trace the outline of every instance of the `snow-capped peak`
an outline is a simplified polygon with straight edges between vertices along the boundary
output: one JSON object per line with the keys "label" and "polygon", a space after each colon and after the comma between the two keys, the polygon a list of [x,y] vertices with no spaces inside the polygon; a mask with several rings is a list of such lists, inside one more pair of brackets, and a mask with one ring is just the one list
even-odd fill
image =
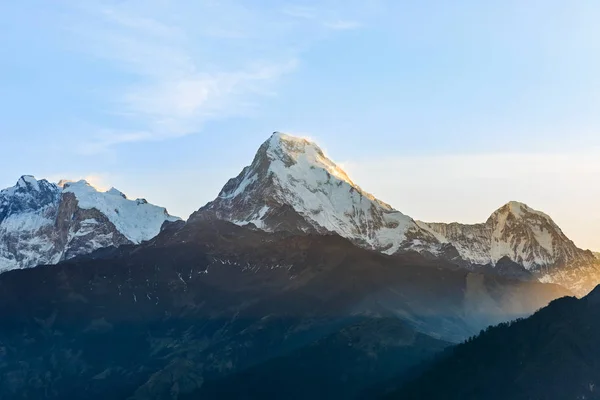
{"label": "snow-capped peak", "polygon": [[451,244],[458,252],[461,259],[475,265],[495,265],[502,259],[506,257],[533,273],[542,281],[563,284],[578,294],[584,295],[598,281],[590,277],[600,276],[600,271],[592,253],[578,248],[563,232],[550,216],[534,209],[523,203],[512,201],[494,211],[485,223],[469,225],[456,223],[430,223],[418,222],[422,228],[430,230],[441,242]]}
{"label": "snow-capped peak", "polygon": [[309,167],[316,168],[321,168],[337,178],[344,181],[352,186],[356,186],[350,179],[346,173],[328,158],[325,155],[321,148],[315,143],[307,139],[293,136],[279,132],[275,132],[268,141],[267,154],[272,161],[280,160],[288,167],[294,164],[303,164]]}
{"label": "snow-capped peak", "polygon": [[426,247],[432,242],[437,242],[430,233],[422,231],[412,219],[380,201],[356,185],[341,168],[328,158],[317,144],[307,139],[296,137],[276,131],[259,149],[251,165],[245,168],[238,176],[227,183],[217,199],[194,214],[191,219],[212,216],[242,225],[251,223],[264,230],[291,230],[300,231],[335,232],[362,245],[390,253],[396,252],[403,248]]}
{"label": "snow-capped peak", "polygon": [[463,259],[476,264],[494,264],[505,256],[529,269],[535,269],[552,265],[576,252],[576,246],[564,234],[551,217],[520,202],[511,201],[493,212],[484,224],[467,225],[463,224],[426,223],[418,222],[422,227],[431,230],[440,241],[453,244]]}
{"label": "snow-capped peak", "polygon": [[[493,213],[486,223],[492,230],[492,237],[497,246],[492,246],[492,260],[496,261],[504,256],[508,256],[528,268],[544,266],[554,263],[561,255],[560,247],[566,243],[575,248],[574,244],[570,241],[549,215],[533,209],[522,203],[511,201]],[[517,257],[523,260],[514,259]]]}
{"label": "snow-capped peak", "polygon": [[[373,201],[377,202],[383,207],[387,209],[392,210],[391,206],[378,200],[371,194],[363,190],[351,180],[345,171],[325,155],[322,149],[313,141],[309,139],[294,136],[280,132],[274,132],[270,139],[259,150],[258,156],[260,157],[263,150],[270,163],[270,171],[284,181],[295,174],[299,179],[308,178],[315,178],[312,182],[309,180],[305,180],[309,185],[318,186],[323,181],[328,180],[330,175],[339,180],[347,184],[363,196]],[[318,175],[322,175],[325,174],[319,179]]]}
{"label": "snow-capped peak", "polygon": [[521,202],[515,201],[510,201],[498,209],[492,214],[490,218],[492,218],[497,215],[506,214],[510,214],[517,218],[526,218],[531,216],[535,216],[544,219],[553,223],[551,217],[544,213],[540,211],[534,209],[530,207],[526,204]]}
{"label": "snow-capped peak", "polygon": [[15,186],[0,191],[0,272],[11,269],[30,267],[44,263],[53,263],[81,254],[85,254],[102,247],[136,243],[150,239],[157,235],[166,221],[175,221],[180,219],[167,214],[166,209],[147,203],[144,199],[128,200],[123,193],[115,189],[104,192],[98,190],[84,180],[75,182],[63,180],[57,184],[51,183],[46,180],[36,180],[33,176],[25,175],[18,180]]}
{"label": "snow-capped peak", "polygon": [[53,184],[43,179],[39,181],[30,175],[24,175],[18,179],[17,183],[13,186],[0,191],[0,222],[9,215],[14,213],[25,212],[26,210],[39,209],[53,202],[58,198],[60,190]]}
{"label": "snow-capped peak", "polygon": [[80,208],[87,209],[96,209],[103,213],[115,226],[122,234],[134,243],[138,243],[156,236],[165,220],[170,221],[175,221],[180,219],[168,214],[165,208],[159,207],[151,204],[128,200],[124,194],[113,187],[109,191],[103,192],[99,191],[85,180],[81,180],[77,182],[71,183],[64,186],[63,192],[75,194]]}

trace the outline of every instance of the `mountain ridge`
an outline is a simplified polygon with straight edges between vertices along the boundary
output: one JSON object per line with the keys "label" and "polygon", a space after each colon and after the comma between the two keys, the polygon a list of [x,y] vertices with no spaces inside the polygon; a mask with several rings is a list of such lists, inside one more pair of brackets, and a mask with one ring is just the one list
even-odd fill
{"label": "mountain ridge", "polygon": [[[494,270],[499,274],[562,284],[581,297],[590,291],[600,279],[600,259],[591,252],[578,248],[548,215],[517,201],[511,201],[494,211],[486,221],[478,224],[434,223],[414,220],[361,188],[312,141],[275,131],[259,148],[251,164],[226,183],[216,198],[192,214],[188,220],[219,219],[271,232],[282,231],[294,233],[336,233],[362,247],[390,255],[413,251],[435,258],[441,258],[473,271],[480,269]],[[74,182],[62,179],[57,185],[25,175],[11,188],[5,189],[0,196],[0,229],[12,244],[5,243],[1,249],[0,270],[43,263],[51,263],[106,246],[137,243],[155,236],[165,220],[176,221],[163,209],[150,205],[143,199],[131,201],[116,188],[101,193],[84,181]],[[73,238],[63,232],[71,222],[63,217],[74,210],[89,214],[98,211],[97,217],[84,218],[77,222],[88,230],[77,228],[77,235],[84,237],[74,251],[56,250]],[[105,222],[94,243],[91,239],[92,225],[99,219]],[[63,238],[38,241],[31,232],[44,226],[46,231],[42,236]],[[30,237],[31,244],[18,250],[15,246],[21,233]],[[8,223],[6,216],[10,209],[13,216],[21,212],[26,218]],[[22,197],[22,193],[34,193],[36,196]],[[36,257],[36,253],[53,255]],[[19,199],[9,204],[8,198]],[[66,205],[60,211],[58,204]]]}
{"label": "mountain ridge", "polygon": [[563,232],[550,216],[534,209],[521,202],[511,201],[493,212],[486,222],[477,224],[445,223],[430,223],[418,221],[420,226],[431,231],[440,242],[450,244],[456,248],[461,258],[472,266],[481,265],[496,265],[502,258],[506,257],[530,271],[542,282],[552,282],[562,284],[581,296],[587,294],[600,280],[600,265],[591,251],[578,248]]}
{"label": "mountain ridge", "polygon": [[388,254],[416,251],[428,256],[446,259],[468,269],[493,268],[505,257],[522,266],[528,273],[541,281],[562,284],[581,296],[590,291],[600,279],[600,263],[591,252],[578,248],[562,231],[548,215],[517,201],[509,202],[493,212],[486,222],[471,225],[456,223],[429,223],[415,220],[363,190],[312,141],[275,131],[260,147],[250,165],[244,168],[238,176],[229,180],[216,199],[192,214],[190,220],[215,218],[268,231],[313,232],[319,233],[334,232],[362,247]]}
{"label": "mountain ridge", "polygon": [[[261,145],[251,165],[243,169],[241,173],[226,184],[217,198],[192,215],[190,219],[211,217],[227,220],[239,225],[250,224],[267,231],[286,230],[298,232],[335,232],[366,247],[390,254],[403,250],[420,249],[431,251],[430,245],[436,241],[432,234],[421,229],[413,220],[362,189],[351,180],[346,173],[328,158],[314,142],[277,132]],[[272,218],[281,213],[284,218]]]}
{"label": "mountain ridge", "polygon": [[12,269],[33,267],[40,264],[51,264],[104,247],[117,246],[125,244],[138,244],[157,235],[165,222],[174,222],[181,219],[169,215],[166,209],[148,203],[143,199],[130,200],[122,193],[114,189],[104,192],[100,192],[84,180],[75,182],[63,180],[56,185],[44,179],[38,180],[30,175],[23,175],[14,186],[0,191],[0,272]]}

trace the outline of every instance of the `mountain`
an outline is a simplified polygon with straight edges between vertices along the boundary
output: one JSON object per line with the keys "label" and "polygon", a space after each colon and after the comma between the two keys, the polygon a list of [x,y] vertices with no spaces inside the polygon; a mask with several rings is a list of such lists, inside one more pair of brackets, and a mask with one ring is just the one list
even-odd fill
{"label": "mountain", "polygon": [[473,225],[417,222],[420,227],[430,231],[442,243],[451,244],[458,252],[455,261],[471,266],[480,265],[490,265],[495,266],[505,257],[522,266],[541,281],[561,284],[581,296],[587,294],[600,280],[600,264],[592,252],[580,249],[569,239],[549,216],[518,202],[510,202],[493,213],[485,223]]}
{"label": "mountain", "polygon": [[334,232],[363,247],[389,254],[417,251],[431,257],[443,258],[472,270],[483,267],[511,277],[520,277],[561,284],[580,296],[589,292],[600,279],[600,264],[591,252],[579,249],[547,215],[518,202],[510,202],[493,213],[485,223],[475,225],[432,223],[416,221],[366,192],[354,183],[343,170],[327,157],[317,144],[309,140],[275,132],[259,149],[252,163],[226,184],[216,199],[192,215],[190,220],[221,219],[240,225],[247,225],[270,232],[278,231],[323,233]]}
{"label": "mountain", "polygon": [[[0,373],[3,377],[0,398],[8,400],[26,398],[63,399],[84,396],[88,399],[171,399],[200,398],[229,377],[240,383],[238,372],[261,377],[274,366],[290,373],[314,370],[306,384],[306,393],[316,393],[319,371],[334,382],[355,381],[342,392],[349,397],[393,374],[403,373],[450,343],[463,340],[490,324],[530,314],[553,299],[570,294],[560,286],[514,280],[464,270],[442,260],[432,260],[415,253],[390,256],[361,248],[335,234],[271,233],[218,220],[197,220],[165,227],[155,238],[140,244],[107,248],[46,267],[15,270],[0,274]],[[287,382],[299,382],[302,376],[286,376]],[[234,396],[244,396],[246,380]]]}
{"label": "mountain", "polygon": [[217,198],[191,216],[190,220],[212,218],[226,220],[239,225],[251,225],[270,232],[277,231],[323,233],[334,232],[364,247],[390,254],[408,250],[436,251],[437,240],[433,234],[422,228],[412,219],[366,192],[352,182],[345,172],[329,159],[317,145],[309,140],[275,132],[259,149],[251,165],[247,167],[235,178],[228,181]]}
{"label": "mountain", "polygon": [[448,399],[524,399],[600,399],[598,387],[600,383],[600,344],[597,339],[600,334],[600,286],[582,299],[568,297],[557,300],[527,319],[488,328],[478,336],[451,349],[420,377],[407,384],[388,398],[407,399],[443,398]]}
{"label": "mountain", "polygon": [[173,222],[180,219],[169,215],[165,209],[150,204],[144,199],[128,200],[125,195],[114,188],[106,192],[100,192],[85,181],[74,182],[62,181],[58,184],[51,183],[46,180],[37,180],[31,176],[22,176],[14,186],[0,191],[0,272],[20,268],[27,268],[42,264],[51,264],[104,247],[128,244],[137,244],[156,236],[165,222]]}

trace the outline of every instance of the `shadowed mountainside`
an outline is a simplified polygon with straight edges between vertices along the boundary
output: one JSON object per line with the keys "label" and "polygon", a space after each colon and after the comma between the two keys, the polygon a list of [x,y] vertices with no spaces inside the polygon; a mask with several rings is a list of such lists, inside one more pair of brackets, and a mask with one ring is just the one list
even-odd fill
{"label": "shadowed mountainside", "polygon": [[[1,398],[59,399],[82,393],[89,399],[144,399],[181,398],[214,381],[278,358],[300,354],[315,355],[306,362],[317,365],[325,361],[317,357],[325,345],[328,357],[358,361],[374,356],[374,372],[387,365],[391,372],[400,373],[450,342],[458,342],[487,325],[529,313],[568,293],[559,286],[513,280],[455,269],[453,265],[426,259],[417,254],[389,256],[356,247],[347,240],[335,235],[313,235],[269,234],[218,220],[173,225],[145,244],[103,250],[53,266],[11,271],[0,276],[0,372],[4,378],[0,393]],[[391,347],[398,354],[405,354],[408,358],[395,360],[385,356],[400,331],[403,345]],[[348,336],[354,342],[372,343],[351,353],[341,345]],[[367,374],[351,391],[375,383],[378,374]],[[357,376],[342,370],[339,376]]]}
{"label": "shadowed mountainside", "polygon": [[583,299],[569,297],[556,300],[548,306],[526,319],[489,328],[476,337],[447,351],[436,363],[419,378],[406,385],[389,398],[404,399],[445,398],[450,399],[599,399],[600,393],[597,388],[600,381],[600,344],[598,340],[600,333],[600,286]]}

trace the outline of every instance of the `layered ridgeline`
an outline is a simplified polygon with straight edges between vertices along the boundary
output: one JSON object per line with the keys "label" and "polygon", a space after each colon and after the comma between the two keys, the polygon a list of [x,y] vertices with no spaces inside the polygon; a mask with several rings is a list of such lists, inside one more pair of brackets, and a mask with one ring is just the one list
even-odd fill
{"label": "layered ridgeline", "polygon": [[586,295],[600,279],[600,265],[593,253],[578,248],[564,234],[549,216],[516,202],[508,203],[492,214],[486,223],[474,225],[427,223],[416,221],[366,192],[354,183],[343,170],[327,157],[315,143],[308,140],[276,132],[259,149],[251,165],[226,184],[217,198],[192,215],[191,219],[223,219],[239,225],[249,225],[267,231],[310,232],[316,233],[335,232],[361,246],[388,254],[417,251],[427,255],[444,258],[470,269],[482,267],[492,268],[500,274],[561,284],[580,295]]}
{"label": "layered ridgeline", "polygon": [[58,184],[51,183],[46,180],[37,180],[31,176],[22,176],[15,186],[0,191],[0,272],[20,268],[27,268],[42,264],[51,264],[105,247],[127,244],[137,244],[156,236],[165,222],[176,221],[180,219],[169,215],[165,209],[148,203],[145,199],[128,200],[124,194],[113,188],[106,192],[100,192],[85,181],[73,182],[62,181]]}

